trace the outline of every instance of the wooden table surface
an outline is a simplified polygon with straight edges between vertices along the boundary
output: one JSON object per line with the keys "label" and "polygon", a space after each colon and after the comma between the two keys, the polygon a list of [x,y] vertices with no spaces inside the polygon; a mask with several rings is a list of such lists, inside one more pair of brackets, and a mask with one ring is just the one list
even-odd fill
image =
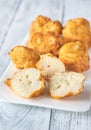
{"label": "wooden table surface", "polygon": [[[45,15],[55,20],[57,19],[61,21],[64,24],[69,19],[77,17],[84,17],[88,19],[91,23],[91,0],[0,0],[0,78],[9,64],[10,60],[7,54],[10,49],[16,45],[22,42],[22,41],[27,33],[28,33],[30,24],[33,19],[38,15],[41,14],[41,15]],[[0,102],[0,130],[91,130],[91,108],[88,112],[82,113],[70,112],[43,108],[24,105],[6,103]]]}

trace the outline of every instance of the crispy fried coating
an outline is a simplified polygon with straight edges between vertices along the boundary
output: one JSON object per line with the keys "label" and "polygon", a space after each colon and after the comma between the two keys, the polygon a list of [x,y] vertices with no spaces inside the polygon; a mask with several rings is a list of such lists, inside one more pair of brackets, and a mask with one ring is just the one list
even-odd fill
{"label": "crispy fried coating", "polygon": [[39,15],[39,16],[35,18],[35,19],[32,23],[30,27],[30,31],[31,37],[34,33],[39,32],[40,32],[43,25],[47,23],[49,20],[50,22],[50,18],[49,18],[45,16]]}
{"label": "crispy fried coating", "polygon": [[36,33],[39,32],[45,33],[46,32],[55,32],[57,34],[61,34],[62,32],[62,28],[63,30],[62,24],[58,21],[53,21],[49,18],[45,16],[39,15],[32,23],[30,27],[30,34],[31,36]]}
{"label": "crispy fried coating", "polygon": [[61,34],[62,32],[62,28],[63,30],[62,24],[58,21],[53,21],[51,20],[45,24],[41,29],[41,32],[45,33],[46,32],[55,32],[57,34]]}
{"label": "crispy fried coating", "polygon": [[41,54],[52,53],[54,55],[58,55],[59,48],[64,44],[63,37],[62,39],[61,35],[53,33],[54,32],[48,32],[44,34],[42,33],[38,33],[34,34],[31,38],[31,39],[30,43],[29,41],[27,45],[30,49],[31,47],[32,45],[32,48]]}
{"label": "crispy fried coating", "polygon": [[67,70],[69,71],[82,72],[88,70],[90,66],[89,65],[90,58],[89,57],[88,52],[86,48],[83,44],[84,43],[82,43],[78,41],[74,42],[70,42],[63,45],[60,49],[59,54],[59,58],[65,65]]}
{"label": "crispy fried coating", "polygon": [[28,48],[32,48],[33,49],[34,48],[31,42],[31,38],[30,37],[26,43],[26,45]]}
{"label": "crispy fried coating", "polygon": [[9,55],[13,62],[16,66],[18,68],[26,68],[35,67],[36,62],[40,59],[40,58],[39,54],[32,49],[22,46],[16,46],[16,47],[12,49],[9,53]]}
{"label": "crispy fried coating", "polygon": [[76,18],[72,20],[70,20],[68,21],[65,26],[63,30],[62,29],[62,33],[66,43],[68,42],[75,41],[79,41],[83,43],[86,47],[87,48],[91,46],[91,38],[90,25],[88,21],[86,19],[82,18]]}
{"label": "crispy fried coating", "polygon": [[5,82],[5,86],[6,84],[9,88],[11,84],[11,80],[12,79],[8,78],[6,80],[5,78],[4,84]]}

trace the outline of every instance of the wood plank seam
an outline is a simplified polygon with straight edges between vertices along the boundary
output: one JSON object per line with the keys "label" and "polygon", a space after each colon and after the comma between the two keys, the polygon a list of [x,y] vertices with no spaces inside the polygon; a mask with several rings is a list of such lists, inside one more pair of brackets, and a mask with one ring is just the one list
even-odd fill
{"label": "wood plank seam", "polygon": [[70,117],[69,121],[68,130],[72,129],[71,128],[70,129],[72,117],[73,112],[72,111]]}
{"label": "wood plank seam", "polygon": [[51,130],[51,122],[52,112],[52,108],[50,111],[50,115],[49,124],[49,128],[47,129]]}
{"label": "wood plank seam", "polygon": [[63,0],[63,6],[62,17],[62,21],[61,19],[62,25],[64,23],[64,19],[65,13],[65,0]]}

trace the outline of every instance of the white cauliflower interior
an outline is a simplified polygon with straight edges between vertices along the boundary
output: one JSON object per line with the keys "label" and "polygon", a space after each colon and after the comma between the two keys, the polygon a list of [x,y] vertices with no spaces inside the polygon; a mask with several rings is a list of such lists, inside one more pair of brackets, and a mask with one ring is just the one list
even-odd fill
{"label": "white cauliflower interior", "polygon": [[83,88],[83,81],[85,80],[85,76],[83,74],[74,72],[63,72],[65,73],[61,73],[54,76],[49,80],[49,88],[50,92],[53,97],[62,97],[70,95],[68,94],[75,95],[79,93],[82,92]]}
{"label": "white cauliflower interior", "polygon": [[23,97],[28,97],[33,93],[38,90],[41,89],[42,85],[43,87],[43,83],[40,78],[40,71],[34,68],[29,68],[31,69],[25,69],[19,72],[14,75],[11,81],[11,86],[12,88],[15,92]]}
{"label": "white cauliflower interior", "polygon": [[46,55],[42,55],[40,60],[38,61],[37,66],[38,69],[42,71],[41,72],[44,78],[48,79],[52,77],[55,73],[65,72],[65,67],[63,63],[56,57],[54,56],[49,55],[51,54],[44,54]]}

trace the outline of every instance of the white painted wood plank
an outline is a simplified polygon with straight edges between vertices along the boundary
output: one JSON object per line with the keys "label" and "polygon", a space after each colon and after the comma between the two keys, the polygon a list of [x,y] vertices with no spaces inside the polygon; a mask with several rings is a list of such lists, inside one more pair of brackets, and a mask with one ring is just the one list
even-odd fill
{"label": "white painted wood plank", "polygon": [[73,114],[70,112],[65,111],[67,112],[64,111],[59,111],[53,110],[51,116],[51,124],[50,122],[51,126],[50,124],[50,130],[55,130],[56,127],[57,129],[58,130],[71,130],[69,128],[71,116]]}
{"label": "white painted wood plank", "polygon": [[72,19],[78,17],[82,17],[87,18],[91,23],[91,0],[65,0],[65,4],[64,9],[65,7],[64,16],[64,24],[67,20]]}
{"label": "white painted wood plank", "polygon": [[71,112],[63,111],[58,111],[54,110],[52,111],[51,120],[50,130],[55,130],[56,127],[57,129],[58,130],[90,130],[91,128],[91,108],[88,112],[82,113]]}
{"label": "white painted wood plank", "polygon": [[1,104],[0,111],[0,130],[37,130],[35,129],[42,130],[47,130],[49,129],[49,125],[47,124],[49,124],[50,114],[50,109],[46,109],[42,108],[34,107],[16,104],[1,103],[0,106]]}
{"label": "white painted wood plank", "polygon": [[5,35],[6,36],[11,25],[17,11],[19,7],[21,0],[7,0],[9,1],[5,0],[0,0],[0,49],[5,39]]}
{"label": "white painted wood plank", "polygon": [[82,113],[72,113],[71,120],[70,121],[70,125],[69,129],[71,130],[75,129],[73,130],[90,130],[91,128],[91,108],[88,112]]}

